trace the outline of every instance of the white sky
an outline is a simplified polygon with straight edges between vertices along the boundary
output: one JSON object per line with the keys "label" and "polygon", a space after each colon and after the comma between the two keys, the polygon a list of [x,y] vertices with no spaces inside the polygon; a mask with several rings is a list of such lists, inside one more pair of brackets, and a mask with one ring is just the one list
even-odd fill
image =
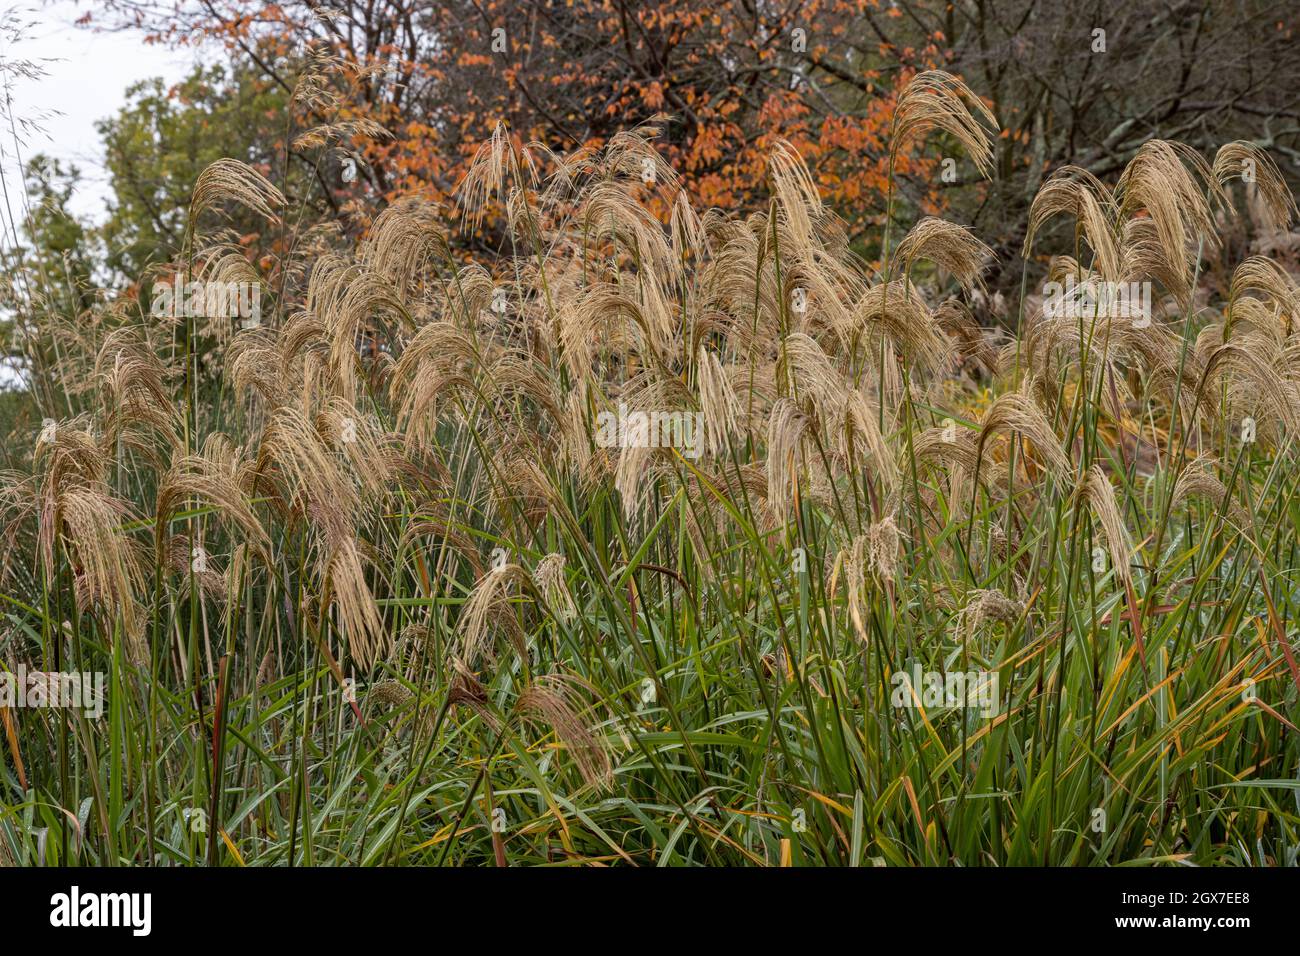
{"label": "white sky", "polygon": [[[19,21],[35,23],[17,45],[0,38],[0,59],[41,61],[47,76],[39,80],[18,79],[11,92],[16,117],[45,117],[40,124],[46,133],[28,135],[22,160],[40,151],[79,166],[83,182],[69,204],[74,214],[101,222],[105,214],[105,201],[109,193],[103,161],[103,145],[94,127],[95,121],[114,115],[125,102],[125,90],[136,81],[156,76],[175,83],[191,70],[194,51],[173,51],[159,45],[147,46],[139,33],[108,33],[73,23],[89,11],[94,17],[98,5],[92,0],[57,0],[49,3],[0,1],[0,12],[11,11]],[[17,177],[18,163],[8,130],[0,131],[0,164],[12,191],[22,179]]]}

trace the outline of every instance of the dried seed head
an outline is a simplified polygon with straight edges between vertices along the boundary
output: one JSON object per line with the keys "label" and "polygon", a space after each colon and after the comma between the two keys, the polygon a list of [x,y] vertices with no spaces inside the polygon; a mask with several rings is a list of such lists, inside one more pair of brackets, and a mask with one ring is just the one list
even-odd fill
{"label": "dried seed head", "polygon": [[588,729],[581,716],[586,709],[581,698],[584,692],[592,692],[590,685],[573,675],[553,673],[536,676],[516,701],[516,710],[521,720],[552,732],[574,760],[586,784],[606,789],[612,782],[612,772],[608,753],[602,741]]}
{"label": "dried seed head", "polygon": [[203,211],[213,208],[222,201],[235,201],[272,222],[279,222],[274,210],[286,204],[285,196],[260,173],[240,160],[222,158],[207,166],[195,181],[190,210],[191,223],[196,223]]}
{"label": "dried seed head", "polygon": [[553,553],[544,557],[538,564],[534,572],[534,581],[543,598],[558,620],[566,623],[573,620],[577,614],[577,607],[570,592],[565,574],[566,560],[563,554]]}
{"label": "dried seed head", "polygon": [[1103,470],[1097,464],[1088,468],[1080,484],[1079,493],[1089,506],[1094,518],[1101,527],[1117,575],[1127,587],[1131,587],[1130,555],[1132,549],[1127,530],[1117,504],[1114,489]]}
{"label": "dried seed head", "polygon": [[326,583],[326,593],[337,612],[340,626],[348,641],[348,646],[354,659],[364,667],[368,667],[388,651],[391,641],[372,593],[366,580],[361,549],[355,540],[349,538],[338,542],[324,564],[325,569],[322,576]]}
{"label": "dried seed head", "polygon": [[773,405],[769,421],[767,441],[767,498],[773,509],[780,515],[787,514],[795,492],[795,485],[800,466],[799,460],[803,438],[811,423],[809,418],[792,400],[781,398]]}
{"label": "dried seed head", "polygon": [[1235,141],[1223,145],[1216,154],[1212,169],[1214,177],[1220,185],[1226,187],[1231,180],[1240,177],[1246,181],[1248,195],[1258,195],[1264,220],[1262,224],[1267,231],[1278,232],[1286,230],[1292,221],[1300,217],[1294,197],[1281,172],[1267,151],[1248,141]]}
{"label": "dried seed head", "polygon": [[727,374],[716,354],[701,345],[697,359],[699,402],[704,417],[705,445],[707,453],[714,455],[722,454],[728,446],[731,437],[739,432],[743,409]]}
{"label": "dried seed head", "polygon": [[968,293],[983,284],[980,275],[986,262],[994,256],[992,250],[977,238],[965,227],[932,217],[926,217],[916,224],[899,245],[896,254],[905,275],[910,274],[913,263],[918,259],[928,259],[953,276]]}
{"label": "dried seed head", "polygon": [[785,141],[778,141],[772,148],[768,166],[779,209],[793,241],[781,254],[797,257],[814,246],[814,228],[823,215],[821,199],[807,166],[795,148]]}
{"label": "dried seed head", "polygon": [[1210,460],[1201,458],[1187,464],[1179,475],[1171,494],[1171,508],[1191,498],[1205,498],[1217,509],[1224,511],[1240,528],[1249,528],[1251,523],[1250,516],[1244,507],[1229,497],[1226,487],[1212,472]]}
{"label": "dried seed head", "polygon": [[1121,198],[1119,213],[1122,218],[1144,213],[1154,222],[1156,240],[1166,266],[1178,274],[1180,286],[1185,287],[1191,283],[1193,261],[1196,257],[1199,243],[1210,249],[1218,245],[1212,213],[1203,190],[1209,187],[1213,199],[1221,203],[1226,202],[1226,197],[1207,164],[1194,152],[1178,145],[1158,140],[1151,140],[1144,144],[1125,169],[1118,183],[1118,193]]}
{"label": "dried seed head", "polygon": [[499,122],[494,128],[491,137],[480,146],[466,174],[457,188],[458,199],[462,210],[462,221],[475,227],[481,224],[493,195],[502,196],[507,173],[512,163],[510,135],[505,122]]}
{"label": "dried seed head", "polygon": [[1070,464],[1055,433],[1041,411],[1026,394],[1013,392],[1000,396],[991,403],[983,415],[977,446],[977,467],[983,468],[985,451],[989,437],[1000,431],[1010,431],[1029,441],[1048,467],[1060,476],[1069,471]]}
{"label": "dried seed head", "polygon": [[398,680],[390,679],[375,683],[370,689],[370,695],[378,702],[387,706],[399,709],[414,699],[413,692]]}
{"label": "dried seed head", "polygon": [[898,98],[894,116],[891,149],[895,153],[911,138],[938,129],[952,136],[961,144],[984,177],[991,176],[993,161],[992,141],[989,132],[998,130],[997,120],[982,100],[973,93],[962,80],[942,71],[926,71],[915,74]]}
{"label": "dried seed head", "polygon": [[1116,241],[1114,221],[1119,213],[1112,192],[1092,174],[1078,167],[1066,166],[1056,171],[1038,191],[1031,205],[1022,255],[1028,256],[1034,239],[1045,223],[1056,215],[1064,214],[1074,217],[1077,235],[1093,250],[1093,269],[1107,281],[1118,281],[1120,262]]}
{"label": "dried seed head", "polygon": [[968,593],[965,606],[959,611],[954,620],[956,628],[963,641],[968,641],[983,623],[998,622],[1012,627],[1025,611],[1022,603],[1006,596],[1002,591],[995,589],[977,589]]}
{"label": "dried seed head", "polygon": [[530,585],[531,580],[525,571],[516,564],[502,563],[488,570],[478,581],[462,609],[458,627],[459,637],[458,656],[471,664],[481,657],[492,653],[493,629],[503,630],[521,656],[525,654],[524,635],[511,604],[511,586]]}

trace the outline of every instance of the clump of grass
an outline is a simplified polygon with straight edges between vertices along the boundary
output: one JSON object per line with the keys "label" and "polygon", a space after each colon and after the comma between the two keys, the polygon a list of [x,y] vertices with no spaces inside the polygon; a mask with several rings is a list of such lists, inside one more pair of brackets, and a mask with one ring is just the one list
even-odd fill
{"label": "clump of grass", "polygon": [[[0,859],[25,864],[866,864],[1294,863],[1297,838],[1296,541],[1297,285],[1281,267],[1258,257],[1241,263],[1217,318],[1192,315],[1190,299],[1229,177],[1260,155],[1245,144],[1221,152],[1213,167],[1174,144],[1148,143],[1113,188],[1076,169],[1049,178],[1032,208],[1027,253],[1054,216],[1073,218],[1076,238],[1051,275],[1155,283],[1168,297],[1151,330],[1102,316],[1061,319],[1026,302],[1020,337],[1003,345],[968,318],[990,250],[962,226],[923,220],[874,273],[854,255],[793,148],[773,151],[771,204],[741,219],[693,209],[643,130],[624,132],[601,151],[560,158],[499,128],[482,147],[462,187],[464,220],[503,228],[513,253],[497,263],[463,263],[434,231],[442,219],[413,200],[385,210],[354,255],[262,264],[290,277],[260,326],[217,333],[191,321],[164,326],[175,347],[150,351],[160,326],[143,305],[98,345],[68,344],[86,382],[62,381],[74,411],[36,444],[31,473],[6,485],[5,664],[108,672],[111,698],[103,721],[68,710],[3,710],[8,758],[0,785]],[[988,110],[954,77],[923,73],[900,99],[895,136],[950,135],[989,173]],[[200,212],[237,202],[275,218],[284,198],[249,168],[223,160],[196,185],[190,236],[202,245]],[[602,443],[600,413],[703,416],[698,441]],[[998,692],[991,709],[914,693],[898,707],[890,688],[911,671],[982,674]],[[1263,161],[1260,187],[1275,227],[1296,212]],[[247,275],[217,244],[204,246],[217,274]]]}

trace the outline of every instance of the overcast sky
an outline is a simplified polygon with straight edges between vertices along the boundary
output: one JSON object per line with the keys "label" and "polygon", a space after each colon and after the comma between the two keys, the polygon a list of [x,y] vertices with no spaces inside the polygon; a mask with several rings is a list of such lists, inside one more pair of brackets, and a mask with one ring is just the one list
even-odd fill
{"label": "overcast sky", "polygon": [[[76,215],[102,220],[108,191],[103,161],[103,146],[93,126],[97,120],[111,116],[124,104],[126,88],[137,81],[158,75],[173,83],[190,71],[193,51],[172,51],[158,45],[146,46],[138,33],[108,33],[74,25],[75,20],[98,6],[95,2],[64,0],[46,4],[31,2],[16,4],[0,0],[0,12],[9,12],[15,20],[34,23],[16,45],[0,38],[0,57],[7,61],[22,60],[40,61],[48,76],[38,80],[17,79],[10,92],[15,116],[39,120],[45,132],[27,135],[22,159],[41,151],[77,165],[83,173],[82,185],[69,206]],[[12,191],[18,164],[7,130],[0,137],[0,161]]]}

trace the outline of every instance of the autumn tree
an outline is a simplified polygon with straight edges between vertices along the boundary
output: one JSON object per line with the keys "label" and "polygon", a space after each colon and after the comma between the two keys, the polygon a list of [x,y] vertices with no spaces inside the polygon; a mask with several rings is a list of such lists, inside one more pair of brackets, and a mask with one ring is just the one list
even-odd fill
{"label": "autumn tree", "polygon": [[[331,12],[312,2],[271,4],[242,0],[161,6],[132,0],[113,0],[107,5],[117,21],[144,24],[167,42],[219,41],[232,56],[253,65],[287,92],[298,82],[291,69],[305,48],[336,58],[353,70],[341,89],[349,115],[381,123],[393,138],[347,144],[325,163],[338,172],[354,149],[365,166],[360,180],[379,201],[414,192],[442,201],[451,197],[469,158],[499,120],[521,137],[563,152],[601,144],[614,133],[665,113],[670,117],[661,146],[698,202],[730,209],[752,207],[765,200],[765,161],[775,141],[786,138],[806,157],[826,198],[854,225],[854,238],[872,237],[885,212],[889,132],[895,89],[913,70],[941,62],[944,38],[939,31],[899,50],[883,47],[862,16],[882,5],[871,0],[804,0],[781,5],[749,2],[711,5],[692,0],[632,4],[615,0],[449,2],[435,5],[400,2],[341,3]],[[896,159],[900,208],[935,208],[941,199],[940,156],[903,154]],[[343,201],[357,196],[337,175],[334,180]]]}
{"label": "autumn tree", "polygon": [[[1245,138],[1270,151],[1291,172],[1300,158],[1300,102],[1293,83],[1279,81],[1300,73],[1294,5],[1284,0],[1094,0],[1081,4],[1044,0],[736,0],[715,5],[696,0],[545,0],[525,3],[518,0],[340,0],[328,8],[314,0],[106,0],[88,24],[144,27],[162,42],[219,44],[232,61],[289,95],[299,85],[308,50],[335,63],[333,120],[381,123],[393,136],[298,144],[293,162],[321,171],[320,191],[360,229],[377,207],[407,193],[449,202],[468,161],[499,120],[519,136],[562,152],[593,145],[660,112],[672,116],[661,145],[698,202],[733,209],[758,207],[766,201],[765,160],[776,139],[790,140],[807,160],[826,200],[848,221],[860,250],[874,252],[885,214],[891,115],[899,83],[916,69],[937,66],[964,77],[996,114],[1001,137],[991,186],[986,186],[956,144],[935,137],[918,153],[897,157],[894,214],[904,221],[940,208],[992,238],[1000,263],[988,276],[994,285],[1014,286],[1020,274],[1018,253],[1029,201],[1047,174],[1069,163],[1112,177],[1150,137],[1184,139],[1207,156],[1228,139]],[[496,236],[469,237],[483,251],[496,247]],[[355,180],[343,181],[351,159],[359,169]],[[326,121],[304,115],[304,127]]]}
{"label": "autumn tree", "polygon": [[[99,122],[96,127],[104,143],[111,195],[107,219],[99,229],[106,248],[106,268],[130,282],[148,266],[184,254],[186,212],[193,184],[204,168],[221,157],[234,157],[285,184],[296,197],[311,193],[312,170],[283,169],[287,133],[285,115],[287,95],[254,73],[217,64],[199,68],[170,88],[158,79],[139,82],[127,91],[127,103],[116,115]],[[263,245],[262,224],[250,216],[232,221],[236,236],[254,253]],[[321,203],[322,191],[315,190],[316,202]]]}

